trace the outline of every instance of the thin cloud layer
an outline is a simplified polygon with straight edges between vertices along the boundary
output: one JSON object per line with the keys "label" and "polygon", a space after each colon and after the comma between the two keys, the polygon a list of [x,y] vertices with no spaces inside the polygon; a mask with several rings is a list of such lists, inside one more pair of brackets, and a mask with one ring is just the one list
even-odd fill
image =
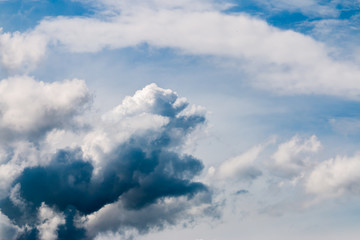
{"label": "thin cloud layer", "polygon": [[[266,6],[269,10],[276,11],[282,11],[286,10],[290,12],[301,12],[302,14],[314,17],[314,16],[327,17],[335,17],[340,13],[336,7],[339,3],[338,1],[328,1],[327,4],[322,4],[321,2],[313,0],[296,0],[292,1],[280,0],[275,0],[271,1],[265,0],[255,0],[258,4]],[[347,2],[346,0],[341,2]],[[351,2],[353,1],[348,1]]]}
{"label": "thin cloud layer", "polygon": [[[180,97],[173,91],[159,88],[154,83],[137,92],[133,97],[124,98],[123,103],[101,117],[99,121],[95,121],[76,148],[58,149],[55,154],[41,147],[49,138],[39,138],[36,143],[39,147],[29,145],[35,155],[22,155],[20,160],[9,160],[1,159],[0,169],[17,169],[8,181],[11,187],[0,201],[1,212],[14,224],[12,228],[7,227],[7,234],[12,229],[17,229],[17,239],[92,239],[99,234],[110,231],[117,232],[128,228],[143,233],[154,227],[161,228],[169,224],[173,224],[190,217],[203,214],[207,211],[211,216],[211,192],[205,184],[193,180],[203,169],[203,163],[192,156],[179,153],[181,146],[192,131],[205,122],[204,111],[192,111],[186,99]],[[27,93],[22,98],[9,101],[22,103],[29,95],[33,103],[37,103],[42,107],[28,110],[29,115],[39,118],[35,122],[51,122],[51,116],[38,111],[44,108],[54,114],[60,114],[64,111],[61,123],[73,121],[73,110],[87,102],[79,99],[79,105],[75,104],[79,96],[89,96],[81,91],[71,92],[79,89],[86,89],[84,83],[80,81],[46,84],[27,78],[24,83],[31,83],[33,87],[26,89]],[[38,131],[45,135],[52,129],[65,129],[69,125],[56,123],[44,129],[33,122],[19,126],[26,126],[29,132]],[[51,95],[55,90],[59,96],[55,103],[43,98]],[[21,142],[15,142],[11,149],[21,151],[18,147]],[[21,114],[27,114],[19,110],[27,105],[17,104],[18,109]],[[110,221],[104,226],[102,220],[109,216]],[[2,82],[5,87],[17,86]],[[141,216],[143,220],[135,221],[134,217]],[[99,142],[97,137],[102,136],[104,141]],[[3,157],[9,156],[5,149]],[[65,87],[73,87],[70,91]],[[54,109],[48,109],[54,105]]]}

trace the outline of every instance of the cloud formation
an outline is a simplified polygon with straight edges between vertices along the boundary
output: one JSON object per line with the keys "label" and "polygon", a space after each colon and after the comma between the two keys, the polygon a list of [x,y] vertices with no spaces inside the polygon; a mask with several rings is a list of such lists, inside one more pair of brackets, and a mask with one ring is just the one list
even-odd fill
{"label": "cloud formation", "polygon": [[[228,14],[222,10],[229,4],[219,4],[209,1],[197,1],[193,2],[183,1],[171,4],[161,1],[130,2],[126,1],[107,1],[103,3],[96,1],[89,1],[99,8],[100,14],[90,17],[59,17],[42,20],[33,30],[22,34],[3,33],[4,45],[18,44],[14,49],[23,49],[24,57],[17,55],[16,51],[11,51],[3,56],[3,59],[17,59],[4,61],[5,65],[16,66],[29,59],[38,60],[48,46],[62,47],[72,52],[96,52],[106,49],[115,49],[138,46],[145,43],[158,48],[173,48],[184,54],[225,58],[237,62],[236,66],[252,76],[251,85],[282,94],[323,94],[359,99],[360,87],[357,80],[360,73],[359,67],[355,64],[337,59],[331,56],[332,49],[308,36],[291,30],[282,30],[272,26],[260,19],[242,13],[234,14]],[[304,6],[313,10],[314,1],[307,1]],[[22,40],[28,37],[35,40],[33,42]]]}
{"label": "cloud formation", "polygon": [[[175,92],[152,84],[136,92],[134,96],[125,98],[122,103],[93,122],[87,133],[83,133],[77,147],[67,147],[53,152],[46,149],[47,136],[55,131],[62,130],[72,131],[74,116],[83,114],[89,100],[89,94],[84,82],[78,80],[50,83],[38,82],[30,78],[3,80],[0,84],[0,89],[5,93],[3,97],[2,127],[19,135],[10,147],[5,149],[1,161],[0,169],[7,170],[12,169],[14,172],[3,186],[3,196],[0,201],[0,207],[4,220],[4,234],[17,234],[17,239],[93,239],[98,235],[110,231],[116,232],[134,229],[142,233],[153,227],[159,228],[205,212],[211,213],[211,192],[205,184],[193,180],[203,169],[203,163],[193,156],[181,154],[181,146],[193,130],[205,122],[205,113],[190,106],[185,98],[179,98]],[[30,86],[22,92],[17,88],[21,83]],[[26,110],[25,102],[31,102],[35,105]],[[20,151],[21,157],[8,153],[11,151]],[[23,150],[19,148],[21,141],[25,146]],[[109,219],[104,226],[103,218]],[[58,98],[52,98],[56,91]],[[7,120],[8,116],[13,117],[12,121]],[[25,154],[33,150],[33,155]],[[7,219],[13,223],[6,225]],[[18,95],[11,92],[19,91]],[[13,115],[7,112],[14,111]]]}

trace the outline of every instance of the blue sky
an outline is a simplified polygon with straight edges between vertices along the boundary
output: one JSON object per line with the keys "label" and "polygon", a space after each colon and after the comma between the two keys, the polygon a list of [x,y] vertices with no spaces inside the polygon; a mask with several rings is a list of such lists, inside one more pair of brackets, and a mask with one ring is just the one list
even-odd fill
{"label": "blue sky", "polygon": [[114,1],[82,0],[55,1],[35,0],[0,1],[0,163],[0,238],[11,239],[179,239],[209,240],[254,239],[358,239],[360,157],[358,149],[360,129],[360,69],[359,65],[360,1],[323,1],[255,0],[251,1],[179,0]]}

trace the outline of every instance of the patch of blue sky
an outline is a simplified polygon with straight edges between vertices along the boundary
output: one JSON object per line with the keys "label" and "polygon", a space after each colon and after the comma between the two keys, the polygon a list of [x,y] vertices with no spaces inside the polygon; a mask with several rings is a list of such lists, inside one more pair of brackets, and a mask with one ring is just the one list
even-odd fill
{"label": "patch of blue sky", "polygon": [[[40,78],[52,81],[77,76],[96,80],[95,76],[100,75],[109,77],[116,81],[116,76],[120,76],[126,73],[137,75],[141,78],[146,74],[146,78],[160,79],[163,74],[169,75],[174,78],[180,75],[179,72],[193,74],[200,73],[208,64],[205,58],[183,54],[178,50],[171,48],[161,48],[153,47],[145,43],[132,47],[117,49],[105,49],[96,53],[72,53],[60,48],[51,48],[48,53],[46,60],[42,61],[32,74],[39,75]],[[57,79],[52,78],[53,74],[56,69],[60,69],[59,73],[55,74]],[[107,73],[101,70],[102,67],[107,67]],[[85,67],[87,70],[83,71]]]}
{"label": "patch of blue sky", "polygon": [[226,10],[225,13],[232,14],[241,12],[257,17],[266,21],[270,24],[278,28],[283,29],[291,29],[300,32],[307,32],[311,30],[311,26],[303,23],[316,20],[318,20],[321,18],[310,17],[306,15],[300,11],[278,10],[272,10],[256,1],[242,1],[237,3],[232,7]]}
{"label": "patch of blue sky", "polygon": [[230,14],[235,13],[244,12],[250,15],[255,16],[261,17],[265,17],[267,13],[263,7],[257,3],[253,1],[234,1],[230,3],[232,4],[232,6],[224,11],[224,13],[228,13]]}
{"label": "patch of blue sky", "polygon": [[288,131],[294,131],[305,132],[317,134],[334,134],[329,123],[329,119],[340,118],[345,118],[360,119],[360,103],[356,101],[345,100],[333,97],[321,96],[294,96],[290,97],[280,97],[272,100],[284,106],[286,110],[285,112],[272,116],[275,126],[280,126]]}
{"label": "patch of blue sky", "polygon": [[357,8],[353,9],[341,9],[339,17],[339,19],[351,19],[352,17],[360,14],[360,8]]}
{"label": "patch of blue sky", "polygon": [[85,5],[80,2],[68,0],[4,0],[0,2],[0,27],[6,32],[20,31],[21,32],[34,27],[45,17],[68,16],[84,16],[93,14],[93,9],[90,7]]}
{"label": "patch of blue sky", "polygon": [[[280,5],[282,1],[269,2],[267,1],[254,0],[252,1],[233,1],[234,6],[224,11],[229,14],[242,12],[254,16],[258,17],[266,21],[270,24],[281,29],[290,29],[304,33],[309,33],[314,26],[313,22],[332,19],[343,20],[350,19],[360,13],[359,9],[360,5],[358,2],[348,1],[337,2],[328,0],[324,1],[317,1],[313,7],[309,6],[297,6],[290,3]],[[329,14],[319,13],[322,11],[316,11],[316,7],[328,9]]]}

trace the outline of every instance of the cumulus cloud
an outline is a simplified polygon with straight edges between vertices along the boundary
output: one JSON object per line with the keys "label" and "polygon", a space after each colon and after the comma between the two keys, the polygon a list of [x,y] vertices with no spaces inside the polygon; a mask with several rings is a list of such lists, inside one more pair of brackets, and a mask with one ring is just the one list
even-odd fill
{"label": "cumulus cloud", "polygon": [[360,169],[360,157],[358,154],[351,157],[343,156],[344,157],[338,156],[335,158],[330,159],[321,163],[313,169],[308,178],[306,184],[306,190],[309,194],[313,194],[319,199],[325,199],[334,197],[338,197],[346,193],[359,194],[360,190],[359,179],[360,181],[359,167]]}
{"label": "cumulus cloud", "polygon": [[[127,1],[107,1],[102,4],[96,1],[103,11],[110,10],[112,14],[106,14],[101,17],[59,17],[42,20],[36,28],[24,35],[43,36],[44,41],[53,46],[62,46],[70,52],[96,52],[107,48],[112,49],[132,47],[145,43],[155,47],[178,49],[179,53],[204,56],[212,56],[231,59],[242,62],[238,66],[253,77],[252,85],[283,94],[325,94],[359,99],[360,86],[357,80],[360,73],[359,67],[355,64],[334,59],[330,54],[331,50],[322,43],[306,35],[289,30],[281,30],[268,24],[264,21],[244,14],[226,14],[219,5],[208,1],[169,3],[162,1],[131,2]],[[27,47],[23,52],[30,52],[31,46]],[[309,9],[314,1],[309,1]],[[114,5],[118,11],[113,12]],[[20,33],[19,38],[23,38]]]}
{"label": "cumulus cloud", "polygon": [[307,139],[302,139],[296,135],[288,141],[280,144],[276,152],[272,156],[273,161],[272,165],[272,169],[275,174],[283,177],[292,178],[298,175],[303,171],[306,171],[310,168],[316,164],[310,159],[309,154],[318,152],[321,148],[321,144],[315,135],[314,135]]}
{"label": "cumulus cloud", "polygon": [[145,134],[149,137],[142,139],[146,145],[151,141],[157,141],[152,144],[165,145],[170,148],[180,148],[186,136],[190,133],[198,126],[205,122],[205,112],[189,104],[185,98],[180,98],[177,93],[168,89],[167,90],[160,88],[155,84],[150,84],[141,90],[137,91],[134,95],[126,97],[123,102],[102,116],[101,121],[90,133],[85,136],[85,140],[82,146],[85,156],[90,157],[93,161],[96,167],[100,166],[107,161],[104,156],[114,150],[121,144],[129,140],[133,136],[140,136]]}
{"label": "cumulus cloud", "polygon": [[49,148],[50,144],[44,144],[43,139],[49,140],[49,134],[55,131],[70,131],[78,128],[82,126],[79,118],[91,104],[91,95],[84,82],[77,79],[51,83],[40,82],[30,77],[24,76],[17,76],[0,80],[0,150],[0,196],[3,197],[9,189],[12,181],[22,172],[24,168],[46,163],[50,159],[43,154],[48,150],[55,151]]}
{"label": "cumulus cloud", "polygon": [[[181,154],[180,150],[190,133],[205,122],[205,113],[189,106],[188,101],[169,89],[162,89],[153,83],[138,91],[131,97],[126,97],[122,103],[95,120],[75,147],[69,146],[55,152],[45,149],[53,137],[54,131],[72,131],[65,123],[71,123],[76,115],[82,114],[89,96],[84,82],[77,80],[47,84],[29,78],[18,80],[30,86],[23,94],[12,96],[9,92],[17,90],[18,79],[3,81],[0,86],[5,94],[3,102],[13,107],[4,107],[2,119],[6,119],[9,110],[13,110],[16,114],[10,114],[12,121],[2,120],[2,126],[22,136],[25,148],[22,150],[17,147],[20,141],[15,141],[11,150],[19,150],[19,155],[11,154],[6,148],[1,155],[6,159],[0,166],[0,170],[13,169],[13,174],[6,173],[7,181],[1,185],[12,186],[10,190],[4,189],[0,202],[1,211],[21,230],[19,239],[74,239],[93,238],[102,233],[110,231],[121,233],[127,229],[134,229],[141,233],[145,232],[152,228],[161,228],[167,225],[176,223],[182,219],[197,215],[212,214],[211,192],[206,185],[193,179],[204,169],[201,161],[190,155]],[[25,140],[28,136],[41,134],[48,137],[35,139],[33,144]],[[21,111],[21,107],[26,101],[34,103],[34,107]],[[29,119],[23,120],[25,115],[29,115]],[[33,155],[23,154],[33,151]],[[53,99],[54,91],[58,97]],[[102,219],[107,219],[105,226]]]}

